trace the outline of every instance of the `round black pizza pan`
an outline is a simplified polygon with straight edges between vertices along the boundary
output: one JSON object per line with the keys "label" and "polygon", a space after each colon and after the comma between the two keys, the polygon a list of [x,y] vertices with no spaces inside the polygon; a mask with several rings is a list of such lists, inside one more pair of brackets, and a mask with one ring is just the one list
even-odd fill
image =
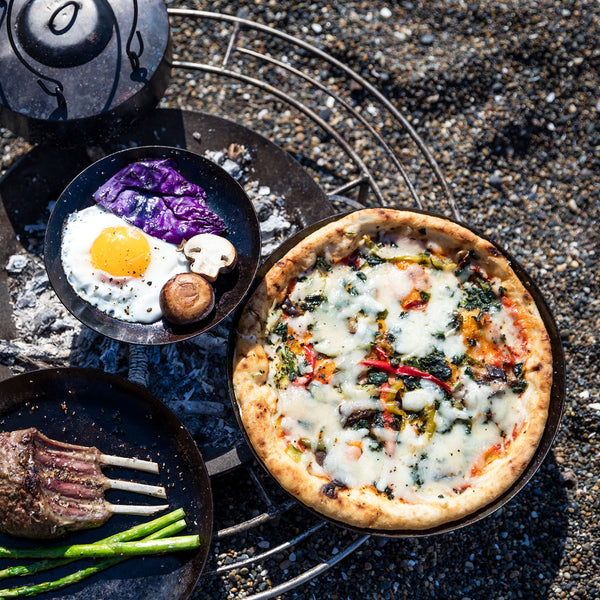
{"label": "round black pizza pan", "polygon": [[[69,311],[84,324],[109,338],[134,344],[157,345],[177,342],[203,333],[224,319],[243,298],[252,282],[259,263],[261,242],[258,219],[252,203],[239,183],[223,169],[211,161],[195,153],[179,148],[164,146],[142,146],[116,152],[95,162],[75,177],[58,198],[48,221],[44,245],[44,257],[49,279],[57,295]],[[106,181],[124,167],[138,160],[168,158],[176,160],[178,171],[188,180],[206,190],[208,207],[226,221],[227,237],[236,248],[238,256],[237,265],[230,273],[220,275],[214,284],[216,304],[212,312],[203,320],[188,326],[175,326],[162,319],[150,324],[127,322],[116,319],[99,310],[79,297],[68,282],[61,260],[61,244],[63,227],[70,214],[95,204],[91,195]]]}
{"label": "round black pizza pan", "polygon": [[[548,416],[543,435],[531,460],[521,475],[507,491],[482,508],[462,518],[434,527],[422,530],[410,529],[386,530],[354,527],[340,521],[330,518],[299,502],[308,511],[325,520],[339,526],[363,533],[389,537],[422,537],[449,532],[474,523],[496,511],[512,499],[530,480],[538,470],[550,450],[559,426],[564,408],[565,386],[565,372],[564,355],[560,336],[552,314],[539,288],[521,265],[507,252],[477,230],[462,222],[428,211],[412,209],[400,209],[401,210],[444,218],[470,230],[478,236],[493,245],[506,257],[517,276],[534,299],[550,338],[553,364],[553,379]],[[237,309],[233,321],[228,344],[228,386],[230,399],[240,428],[257,461],[269,473],[252,446],[243,425],[236,400],[232,379],[237,327],[245,305],[270,268],[292,248],[318,229],[355,211],[351,211],[326,218],[304,229],[284,242],[259,268],[256,278],[246,299]],[[285,490],[285,493],[296,499]]]}
{"label": "round black pizza pan", "polygon": [[[123,468],[103,467],[104,474],[111,477],[165,486],[170,511],[179,508],[185,509],[188,525],[187,533],[199,533],[201,544],[197,550],[159,556],[137,557],[118,564],[79,583],[51,593],[43,597],[76,600],[99,598],[106,600],[138,600],[148,598],[155,600],[184,600],[191,594],[203,569],[208,554],[212,532],[213,510],[210,482],[204,462],[192,437],[174,414],[147,390],[117,376],[90,369],[62,368],[36,371],[15,376],[0,382],[0,433],[34,427],[51,438],[64,442],[96,447],[105,454],[153,460],[159,464],[160,471],[158,475]],[[61,539],[49,542],[24,540],[0,533],[0,546],[13,547],[90,543],[154,518],[123,515],[113,515],[102,527],[72,533]],[[55,580],[89,564],[73,563],[24,579],[6,581],[6,587]],[[106,494],[107,501],[117,504],[165,504],[163,500],[131,493],[109,490]]]}

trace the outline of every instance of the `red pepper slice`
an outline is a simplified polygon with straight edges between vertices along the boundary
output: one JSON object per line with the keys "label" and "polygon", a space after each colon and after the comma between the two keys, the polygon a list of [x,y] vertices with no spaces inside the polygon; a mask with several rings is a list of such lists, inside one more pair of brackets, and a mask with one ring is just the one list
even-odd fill
{"label": "red pepper slice", "polygon": [[[393,367],[388,360],[374,360],[364,359],[360,363],[383,371],[391,374],[411,376],[416,376],[431,381],[449,393],[453,392],[452,391],[449,385],[430,374],[413,367],[404,365]],[[384,350],[378,347],[377,346],[376,351],[378,356],[388,358]]]}
{"label": "red pepper slice", "polygon": [[388,358],[387,354],[384,349],[378,346],[377,346],[375,350],[376,353],[379,358],[383,361],[388,362]]}
{"label": "red pepper slice", "polygon": [[395,368],[388,362],[377,360],[364,359],[360,363],[368,366],[373,367],[386,372],[390,374],[397,374]]}
{"label": "red pepper slice", "polygon": [[303,347],[303,351],[308,362],[311,368],[311,371],[314,372],[316,364],[317,355],[313,348],[311,344],[305,344]]}
{"label": "red pepper slice", "polygon": [[304,375],[295,379],[292,384],[297,386],[304,385],[308,384],[314,377],[315,373],[316,361],[317,355],[313,348],[310,344],[305,344],[303,347],[303,351],[311,370]]}
{"label": "red pepper slice", "polygon": [[417,299],[409,302],[404,306],[403,305],[404,310],[419,310],[423,309],[427,306],[428,302],[428,301],[421,299]]}
{"label": "red pepper slice", "polygon": [[396,368],[395,372],[399,375],[415,376],[431,381],[449,393],[453,392],[449,385],[430,374],[419,370],[413,367],[403,365]]}

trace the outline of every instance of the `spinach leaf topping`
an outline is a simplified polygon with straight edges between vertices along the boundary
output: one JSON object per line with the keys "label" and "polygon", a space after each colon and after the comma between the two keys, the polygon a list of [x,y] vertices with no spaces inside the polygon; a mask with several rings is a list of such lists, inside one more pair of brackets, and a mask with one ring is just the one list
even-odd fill
{"label": "spinach leaf topping", "polygon": [[307,311],[312,312],[322,303],[326,301],[326,297],[322,294],[318,293],[319,294],[312,294],[305,297],[303,301],[299,302],[300,309]]}
{"label": "spinach leaf topping", "polygon": [[517,380],[510,384],[511,389],[514,393],[519,394],[523,393],[528,387],[528,383],[524,379],[523,363],[517,363],[513,368],[513,372]]}
{"label": "spinach leaf topping", "polygon": [[284,342],[287,341],[288,333],[288,326],[285,322],[279,321],[272,331],[277,335],[281,337]]}
{"label": "spinach leaf topping", "polygon": [[370,371],[367,376],[367,382],[370,384],[379,385],[388,382],[388,376],[385,372],[377,371]]}
{"label": "spinach leaf topping", "polygon": [[347,293],[352,296],[358,296],[359,292],[355,286],[350,283],[344,283],[344,288]]}
{"label": "spinach leaf topping", "polygon": [[318,270],[323,273],[327,273],[327,272],[331,271],[332,267],[330,263],[323,257],[317,257],[315,265],[317,269]]}
{"label": "spinach leaf topping", "polygon": [[448,328],[452,331],[458,331],[462,327],[463,321],[463,317],[460,313],[456,312],[452,315],[450,322],[448,324]]}
{"label": "spinach leaf topping", "polygon": [[436,348],[429,354],[422,358],[410,358],[405,361],[407,365],[412,366],[432,375],[442,381],[446,381],[450,379],[452,375],[452,370],[447,361],[444,354]]}
{"label": "spinach leaf topping", "polygon": [[412,391],[421,388],[421,378],[416,376],[401,376],[407,391]]}
{"label": "spinach leaf topping", "polygon": [[412,466],[410,471],[413,482],[419,489],[424,483],[419,470],[419,461]]}
{"label": "spinach leaf topping", "polygon": [[387,261],[383,258],[372,252],[370,252],[364,256],[365,260],[369,266],[373,267],[383,263]]}
{"label": "spinach leaf topping", "polygon": [[290,382],[295,380],[299,374],[298,369],[296,363],[296,357],[294,353],[287,347],[283,346],[279,352],[281,376],[287,376]]}
{"label": "spinach leaf topping", "polygon": [[481,278],[477,278],[474,282],[465,283],[464,288],[466,296],[459,304],[468,310],[477,309],[490,313],[492,309],[496,310],[500,309],[501,305],[498,297],[494,291],[490,282],[486,281]]}

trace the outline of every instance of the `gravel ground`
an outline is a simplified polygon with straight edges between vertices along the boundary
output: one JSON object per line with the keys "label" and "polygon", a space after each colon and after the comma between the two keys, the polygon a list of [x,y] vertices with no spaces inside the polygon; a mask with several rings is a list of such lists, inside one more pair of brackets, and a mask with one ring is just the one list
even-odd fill
{"label": "gravel ground", "polygon": [[[370,538],[329,572],[284,594],[282,598],[396,599],[445,598],[469,599],[564,598],[600,598],[599,542],[600,538],[598,435],[600,420],[600,386],[596,370],[600,347],[600,274],[597,262],[600,215],[600,10],[597,2],[532,1],[467,3],[454,1],[384,3],[348,2],[337,4],[254,0],[251,4],[222,1],[168,4],[234,14],[244,5],[248,19],[274,27],[326,51],[381,91],[416,130],[441,165],[463,219],[495,240],[517,258],[537,282],[554,314],[565,353],[567,370],[565,413],[553,449],[532,481],[502,509],[471,526],[435,537],[403,539]],[[337,146],[335,136],[279,100],[234,81],[221,86],[216,78],[177,69],[162,105],[203,111],[227,117],[266,135],[294,155],[329,193],[356,174],[355,164]],[[299,66],[345,99],[361,114],[369,116],[404,163],[427,208],[450,214],[449,206],[421,156],[398,122],[374,103],[366,88],[305,52],[248,34],[248,46]],[[283,582],[319,561],[335,555],[361,536],[327,525],[300,546],[253,565],[202,577],[195,598],[240,598]],[[411,197],[378,145],[370,141],[355,119],[341,118],[323,93],[307,93],[278,67],[252,66],[258,77],[297,96],[355,148],[382,189],[383,202],[404,205]],[[319,521],[298,508],[284,514],[277,523],[214,545],[207,570],[273,547]],[[200,58],[218,65],[226,47],[228,27],[210,22],[207,26],[185,19],[172,19],[176,59]],[[259,513],[251,476],[245,472],[222,476],[214,481],[218,528]],[[0,129],[0,174],[4,173],[29,146]],[[277,501],[280,494],[265,480],[268,489]]]}

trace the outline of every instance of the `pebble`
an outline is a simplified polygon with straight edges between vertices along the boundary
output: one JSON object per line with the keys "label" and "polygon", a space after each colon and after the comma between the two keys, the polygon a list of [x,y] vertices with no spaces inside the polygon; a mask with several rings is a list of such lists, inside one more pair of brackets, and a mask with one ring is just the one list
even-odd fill
{"label": "pebble", "polygon": [[493,172],[489,177],[489,184],[494,187],[500,188],[503,184],[503,181],[501,175],[497,172]]}
{"label": "pebble", "polygon": [[577,487],[578,478],[576,474],[573,470],[569,468],[562,471],[561,474],[561,479],[566,488],[573,488]]}

